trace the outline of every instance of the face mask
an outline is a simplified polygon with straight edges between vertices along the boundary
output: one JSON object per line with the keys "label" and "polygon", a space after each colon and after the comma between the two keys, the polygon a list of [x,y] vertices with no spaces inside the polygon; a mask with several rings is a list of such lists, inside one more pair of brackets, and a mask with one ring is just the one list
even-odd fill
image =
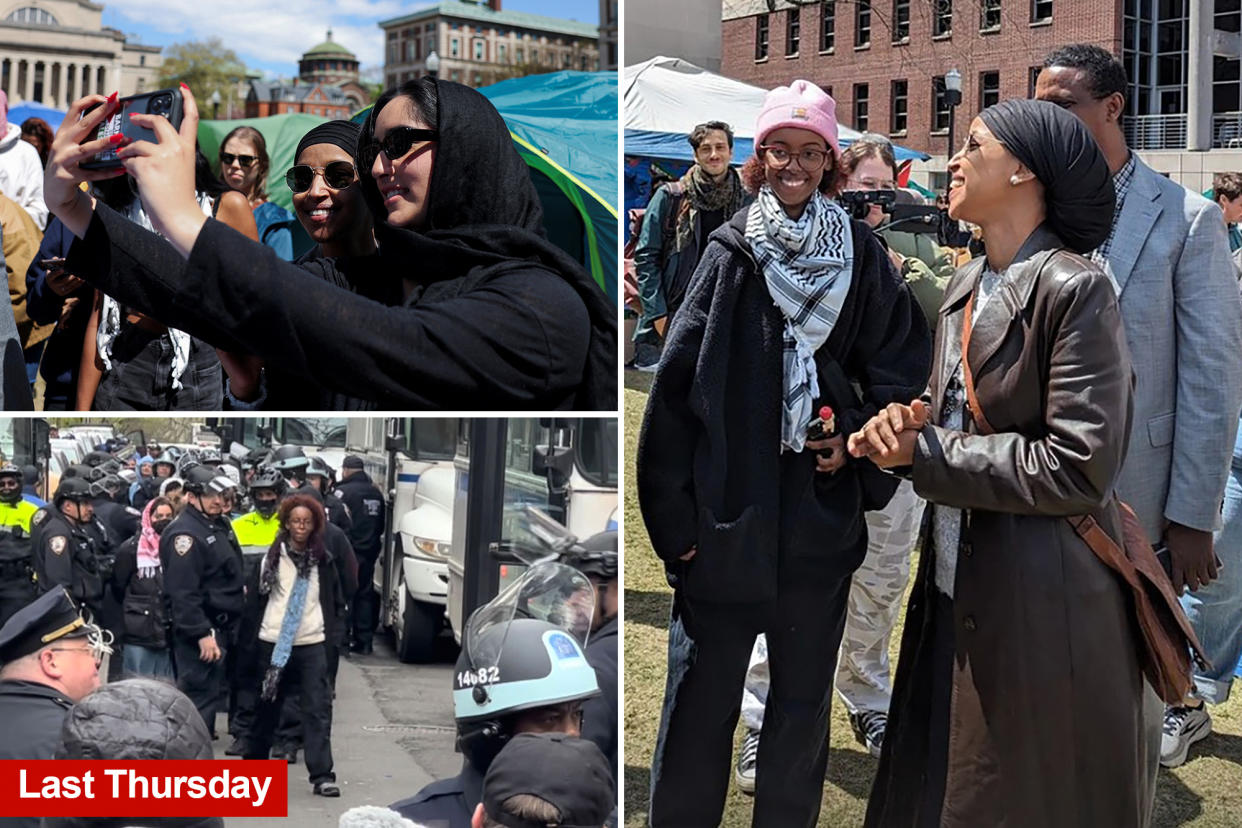
{"label": "face mask", "polygon": [[276,513],[278,505],[278,501],[256,501],[255,506],[256,511],[263,519],[268,520]]}
{"label": "face mask", "polygon": [[22,491],[20,486],[15,488],[0,491],[0,502],[8,504],[12,504],[16,503],[22,499]]}
{"label": "face mask", "polygon": [[161,534],[168,526],[173,521],[170,519],[163,519],[159,520],[155,520],[151,522],[152,529],[154,530],[157,535]]}

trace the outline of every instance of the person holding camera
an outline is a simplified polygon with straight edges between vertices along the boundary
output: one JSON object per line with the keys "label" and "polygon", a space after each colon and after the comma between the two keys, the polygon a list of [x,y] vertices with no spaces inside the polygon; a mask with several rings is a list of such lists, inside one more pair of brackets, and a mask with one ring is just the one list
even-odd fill
{"label": "person holding camera", "polygon": [[687,138],[694,151],[695,163],[680,180],[666,183],[656,189],[648,204],[634,254],[635,269],[642,312],[634,337],[636,349],[632,368],[642,371],[654,371],[659,359],[661,345],[671,320],[684,299],[690,279],[704,251],[709,235],[749,201],[736,172],[731,167],[734,138],[731,126],[719,120],[696,125]]}
{"label": "person holding camera", "polygon": [[653,764],[650,824],[655,828],[717,826],[723,811],[746,666],[757,634],[768,633],[772,679],[759,756],[754,825],[814,826],[820,807],[835,656],[844,623],[851,576],[866,554],[864,511],[884,506],[898,482],[871,467],[846,460],[843,436],[890,402],[907,399],[926,388],[932,347],[925,320],[876,236],[832,199],[838,188],[839,155],[835,102],[814,83],[799,80],[768,92],[756,127],[756,153],[741,169],[742,180],[756,200],[712,235],[669,336],[652,388],[637,451],[637,490],[644,523],[674,587],[666,696]]}
{"label": "person holding camera", "polygon": [[203,215],[193,200],[193,145],[199,117],[192,93],[182,86],[185,114],[179,130],[162,117],[135,113],[131,121],[158,134],[158,142],[138,141],[118,150],[124,167],[159,193],[147,206],[160,236],[131,228],[77,189],[78,182],[113,174],[80,166],[115,144],[91,137],[105,115],[103,106],[77,120],[87,107],[106,99],[93,95],[75,102],[56,139],[47,174],[48,202],[79,240],[70,250],[70,268],[96,285],[226,349],[251,354],[334,391],[333,407],[372,405],[401,408],[612,410],[616,406],[616,307],[580,264],[546,239],[538,194],[502,118],[489,101],[470,87],[421,77],[381,94],[362,130],[356,162],[380,243],[381,265],[361,272],[343,272],[327,261],[311,274]]}

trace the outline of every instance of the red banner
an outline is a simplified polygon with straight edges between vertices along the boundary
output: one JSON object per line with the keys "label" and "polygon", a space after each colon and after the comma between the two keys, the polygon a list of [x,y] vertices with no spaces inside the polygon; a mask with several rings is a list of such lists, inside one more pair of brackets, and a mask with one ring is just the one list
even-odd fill
{"label": "red banner", "polygon": [[55,816],[132,817],[145,816],[194,817],[285,817],[288,811],[288,766],[285,761],[189,760],[106,761],[102,760],[9,760],[0,762],[0,816]]}

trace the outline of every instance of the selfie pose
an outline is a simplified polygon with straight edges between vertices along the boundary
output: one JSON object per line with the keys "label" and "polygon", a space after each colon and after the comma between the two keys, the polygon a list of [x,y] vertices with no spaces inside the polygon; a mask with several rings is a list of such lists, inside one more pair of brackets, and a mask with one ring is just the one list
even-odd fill
{"label": "selfie pose", "polygon": [[138,141],[119,150],[126,170],[137,178],[158,236],[129,225],[77,189],[78,182],[108,175],[79,165],[113,144],[92,137],[106,114],[103,106],[77,120],[86,107],[106,100],[94,95],[75,102],[55,141],[47,176],[52,209],[79,240],[69,251],[69,270],[108,292],[226,350],[253,354],[333,393],[332,407],[608,410],[616,407],[616,308],[578,263],[545,239],[538,196],[502,118],[484,97],[463,85],[423,78],[381,95],[362,130],[355,162],[379,240],[380,264],[361,272],[336,269],[329,260],[312,274],[202,214],[193,198],[193,147],[198,111],[188,88],[182,88],[186,113],[178,131],[163,117],[135,113],[133,123],[156,131],[158,142]]}

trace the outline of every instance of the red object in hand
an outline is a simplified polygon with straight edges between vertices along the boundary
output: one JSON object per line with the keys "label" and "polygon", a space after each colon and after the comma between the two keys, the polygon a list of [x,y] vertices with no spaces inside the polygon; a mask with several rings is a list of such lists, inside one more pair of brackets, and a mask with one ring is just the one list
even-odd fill
{"label": "red object in hand", "polygon": [[819,410],[819,417],[811,422],[808,428],[807,440],[825,440],[836,435],[835,414],[830,406],[824,405]]}

